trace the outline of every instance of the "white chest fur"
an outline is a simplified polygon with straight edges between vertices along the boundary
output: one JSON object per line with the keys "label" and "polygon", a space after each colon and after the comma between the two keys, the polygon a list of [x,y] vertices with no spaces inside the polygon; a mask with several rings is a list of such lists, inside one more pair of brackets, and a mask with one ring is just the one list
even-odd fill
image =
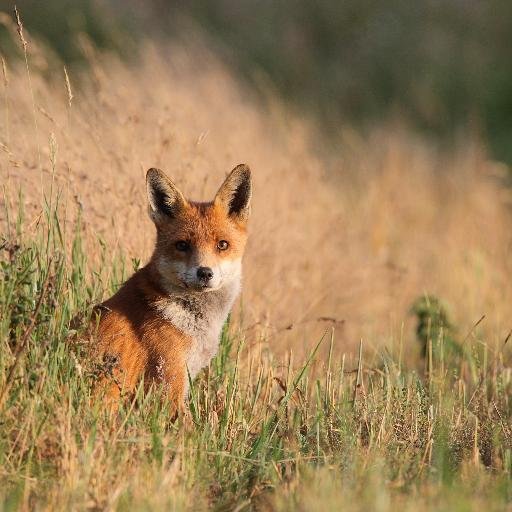
{"label": "white chest fur", "polygon": [[192,339],[192,343],[187,358],[188,371],[193,379],[202,368],[208,365],[210,361],[216,354],[218,349],[220,336],[223,325],[240,290],[240,281],[236,280],[218,290],[198,293],[190,292],[172,294],[167,298],[158,302],[155,306],[165,319],[171,322],[174,326]]}

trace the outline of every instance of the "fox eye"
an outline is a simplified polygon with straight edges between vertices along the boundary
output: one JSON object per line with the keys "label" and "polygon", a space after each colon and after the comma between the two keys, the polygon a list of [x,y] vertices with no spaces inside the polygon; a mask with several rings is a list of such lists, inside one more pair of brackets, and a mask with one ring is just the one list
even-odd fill
{"label": "fox eye", "polygon": [[229,245],[229,243],[225,240],[220,240],[217,244],[217,248],[222,251],[228,249]]}
{"label": "fox eye", "polygon": [[185,241],[177,241],[175,244],[176,249],[181,252],[185,252],[189,250],[190,246],[189,242]]}

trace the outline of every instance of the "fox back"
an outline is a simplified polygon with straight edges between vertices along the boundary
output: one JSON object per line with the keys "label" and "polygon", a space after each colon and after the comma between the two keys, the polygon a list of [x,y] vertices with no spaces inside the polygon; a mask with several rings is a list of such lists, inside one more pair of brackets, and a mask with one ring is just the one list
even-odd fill
{"label": "fox back", "polygon": [[240,164],[228,176],[211,202],[203,203],[188,201],[161,170],[149,169],[146,179],[150,216],[156,227],[156,242],[153,254],[148,264],[133,275],[116,294],[98,307],[98,352],[111,365],[108,373],[100,380],[110,396],[117,397],[123,392],[132,392],[143,375],[146,386],[156,382],[162,384],[177,407],[181,408],[188,389],[188,375],[194,378],[201,368],[206,367],[217,351],[221,329],[241,288],[242,262],[247,236],[247,223],[250,211],[251,181],[249,167]]}

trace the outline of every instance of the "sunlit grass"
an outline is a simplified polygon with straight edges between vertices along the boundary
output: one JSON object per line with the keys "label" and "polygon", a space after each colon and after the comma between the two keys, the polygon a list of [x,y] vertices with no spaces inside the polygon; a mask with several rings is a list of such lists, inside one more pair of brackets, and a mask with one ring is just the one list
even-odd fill
{"label": "sunlit grass", "polygon": [[[0,393],[1,399],[0,450],[0,495],[5,510],[27,507],[41,509],[183,510],[252,508],[316,510],[342,506],[347,510],[391,510],[401,503],[406,509],[502,507],[510,501],[509,481],[512,468],[510,436],[512,373],[503,366],[502,356],[475,335],[465,342],[463,355],[452,360],[440,350],[431,354],[431,372],[421,376],[386,351],[366,362],[362,344],[357,368],[344,368],[344,358],[329,351],[324,361],[315,350],[303,361],[277,360],[259,345],[247,346],[242,331],[232,324],[224,330],[219,354],[193,384],[189,399],[189,414],[175,421],[157,390],[144,395],[141,387],[133,401],[125,401],[117,415],[104,408],[101,400],[92,398],[93,366],[87,351],[93,338],[83,336],[92,303],[114,290],[118,283],[104,279],[107,260],[100,271],[89,269],[78,225],[66,250],[55,206],[49,204],[37,237],[23,237],[23,215],[18,214],[2,247],[0,291]],[[336,333],[329,329],[318,343],[329,348]],[[107,261],[122,276],[120,261]]]}

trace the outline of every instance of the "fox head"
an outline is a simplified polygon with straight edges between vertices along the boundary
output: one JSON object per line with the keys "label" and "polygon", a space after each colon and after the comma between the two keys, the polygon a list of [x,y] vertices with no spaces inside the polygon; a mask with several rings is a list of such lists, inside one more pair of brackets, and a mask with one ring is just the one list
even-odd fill
{"label": "fox head", "polygon": [[156,226],[157,234],[156,245],[152,261],[166,289],[171,290],[187,289],[204,292],[219,289],[226,285],[239,281],[241,276],[241,262],[247,238],[247,223],[250,211],[251,185],[250,168],[242,164],[234,168],[219,189],[213,201],[205,203],[192,202],[186,199],[174,184],[161,170],[153,168],[148,170],[146,178],[150,217]]}

